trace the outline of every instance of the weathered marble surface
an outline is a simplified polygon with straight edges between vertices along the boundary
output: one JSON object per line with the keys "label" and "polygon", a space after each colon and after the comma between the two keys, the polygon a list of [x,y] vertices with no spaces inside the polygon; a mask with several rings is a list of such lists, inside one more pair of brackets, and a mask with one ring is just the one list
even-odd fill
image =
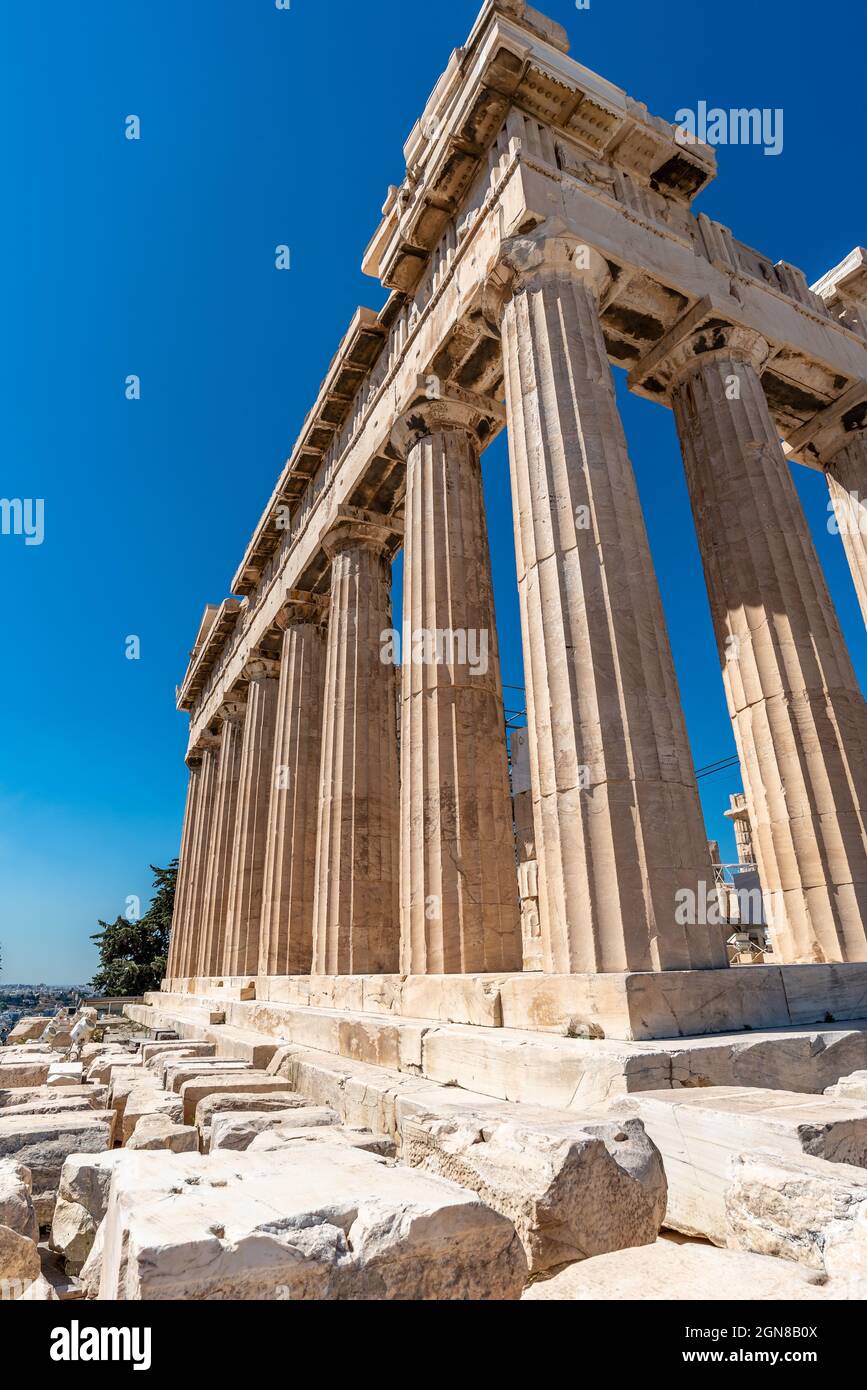
{"label": "weathered marble surface", "polygon": [[309,1147],[287,1146],[278,1153],[193,1155],[131,1154],[116,1172],[102,1235],[101,1299],[219,1298],[224,1299],[517,1299],[526,1279],[523,1250],[510,1222],[455,1185],[390,1163],[354,1148],[321,1143],[312,1158]]}
{"label": "weathered marble surface", "polygon": [[630,1120],[603,1123],[579,1120],[522,1121],[519,1115],[508,1121],[482,1113],[449,1118],[425,1117],[405,1120],[401,1126],[402,1156],[409,1165],[446,1177],[471,1190],[512,1221],[522,1240],[531,1274],[613,1250],[656,1240],[666,1207],[666,1182],[660,1157],[640,1123]]}
{"label": "weathered marble surface", "polygon": [[704,1245],[678,1244],[663,1238],[654,1244],[607,1254],[571,1266],[550,1279],[533,1283],[522,1296],[525,1301],[664,1301],[718,1301],[741,1300],[759,1304],[765,1301],[819,1301],[836,1296],[826,1284],[822,1275],[806,1271],[789,1262],[739,1251],[715,1249]]}
{"label": "weathered marble surface", "polygon": [[0,1224],[36,1242],[39,1232],[32,1199],[32,1177],[29,1169],[14,1159],[0,1159]]}
{"label": "weathered marble surface", "polygon": [[11,1157],[31,1170],[33,1186],[33,1204],[40,1226],[50,1224],[64,1160],[72,1153],[98,1153],[111,1148],[115,1119],[112,1111],[89,1111],[53,1116],[21,1116],[9,1121],[0,1116],[0,1158]]}
{"label": "weathered marble surface", "polygon": [[867,1169],[867,1103],[757,1088],[712,1087],[693,1090],[647,1092],[629,1097],[615,1107],[620,1111],[640,1117],[662,1156],[668,1183],[668,1202],[664,1224],[687,1235],[704,1236],[720,1246],[728,1243],[726,1197],[733,1180],[733,1162],[742,1154],[765,1149],[797,1160],[805,1154],[829,1160],[835,1165],[853,1164]]}
{"label": "weathered marble surface", "polygon": [[794,1157],[767,1149],[762,1151],[733,1156],[725,1199],[725,1215],[728,1245],[793,1260],[814,1269],[849,1275],[867,1274],[863,1264],[867,1253],[867,1172],[863,1168],[804,1155]]}

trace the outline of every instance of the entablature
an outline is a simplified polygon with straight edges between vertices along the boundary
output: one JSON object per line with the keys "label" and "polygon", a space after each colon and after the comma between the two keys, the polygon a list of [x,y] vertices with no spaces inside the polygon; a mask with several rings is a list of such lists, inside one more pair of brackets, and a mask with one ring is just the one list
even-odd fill
{"label": "entablature", "polygon": [[177,710],[191,712],[229,636],[234,630],[243,607],[241,600],[230,597],[218,605],[208,605],[200,632],[191,654],[191,659],[183,681],[177,692]]}

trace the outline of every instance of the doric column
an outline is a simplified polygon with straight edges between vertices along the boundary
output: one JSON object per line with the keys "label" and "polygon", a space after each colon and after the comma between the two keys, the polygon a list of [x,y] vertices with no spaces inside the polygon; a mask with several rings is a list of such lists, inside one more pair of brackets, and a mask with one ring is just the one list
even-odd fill
{"label": "doric column", "polygon": [[258,971],[260,929],[269,805],[277,706],[279,660],[257,654],[247,664],[243,673],[248,682],[247,712],[243,728],[227,914],[227,945],[222,972],[226,977],[256,975]]}
{"label": "doric column", "polygon": [[737,743],[760,875],[769,903],[775,953],[781,962],[826,962],[867,960],[867,843],[863,800],[867,786],[867,728],[864,704],[789,469],[763,393],[760,376],[769,346],[752,331],[717,323],[685,336],[654,370],[658,381],[665,375],[680,437],[729,707]]}
{"label": "doric column", "polygon": [[179,976],[186,979],[195,978],[206,909],[206,882],[212,841],[214,800],[219,744],[219,734],[209,728],[199,738],[196,751],[201,757],[198,794],[190,847],[190,874],[182,949],[177,964]]}
{"label": "doric column", "polygon": [[599,319],[597,300],[610,281],[608,266],[594,250],[563,241],[528,237],[508,242],[492,284],[506,297],[502,323],[520,606],[522,618],[544,965],[548,971],[583,972],[701,968],[726,964],[720,929],[676,924],[679,892],[701,893],[711,876],[704,826],[663,613]]}
{"label": "doric column", "polygon": [[865,624],[867,628],[867,433],[860,431],[852,436],[851,441],[837,453],[826,467],[826,471],[835,530],[839,533],[847,557]]}
{"label": "doric column", "polygon": [[401,720],[400,871],[401,973],[427,974],[521,970],[521,942],[501,679],[479,453],[502,408],[459,391],[447,399],[422,397],[411,403],[394,436],[407,460],[406,527],[404,550]]}
{"label": "doric column", "polygon": [[165,977],[170,981],[180,977],[179,962],[183,954],[185,933],[188,916],[189,897],[192,868],[192,845],[201,781],[201,755],[191,754],[186,758],[189,774],[174,903],[170,944]]}
{"label": "doric column", "polygon": [[219,759],[217,767],[211,848],[205,892],[204,927],[197,972],[200,978],[214,977],[222,972],[226,949],[227,918],[241,761],[243,726],[246,709],[246,699],[238,697],[226,701],[217,712],[221,727]]}
{"label": "doric column", "polygon": [[370,974],[395,972],[398,967],[399,919],[398,894],[398,786],[395,671],[383,652],[384,636],[392,627],[390,545],[400,532],[391,520],[360,512],[357,519],[343,518],[323,541],[332,561],[319,794],[313,950],[314,974]]}
{"label": "doric column", "polygon": [[312,961],[316,847],[325,665],[326,609],[324,601],[308,596],[295,595],[279,620],[284,628],[266,854],[259,969],[261,975],[309,974]]}

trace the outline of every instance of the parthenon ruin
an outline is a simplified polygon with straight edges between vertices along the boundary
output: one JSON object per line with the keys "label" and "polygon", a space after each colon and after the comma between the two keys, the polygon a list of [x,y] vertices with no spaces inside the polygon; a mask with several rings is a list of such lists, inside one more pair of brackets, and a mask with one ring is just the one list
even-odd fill
{"label": "parthenon ruin", "polygon": [[[694,205],[717,171],[713,149],[571,59],[564,29],[519,0],[486,0],[465,45],[455,51],[406,142],[404,182],[391,189],[362,263],[385,307],[356,311],[222,602],[207,606],[176,701],[189,718],[188,789],[179,863],[158,869],[148,912],[100,924],[100,976],[46,1018],[42,991],[0,1044],[0,1301],[70,1302],[70,1359],[103,1335],[159,1330],[159,1313],[83,1318],[80,1300],[183,1302],[184,1315],[212,1301],[691,1301],[701,1315],[653,1309],[641,1346],[680,1357],[678,1339],[726,1337],[724,1359],[800,1360],[818,1301],[867,1299],[867,719],[862,692],[796,488],[797,472],[821,497],[867,623],[867,252],[857,248],[812,286],[793,264],[768,260]],[[742,782],[730,799],[738,864],[708,840],[654,562],[619,406],[626,386],[673,415]],[[273,5],[225,15],[217,62],[193,73],[181,48],[178,111],[216,77],[241,75],[224,125],[247,119],[250,82],[269,73],[246,139],[259,145],[263,115],[282,103],[302,28]],[[502,673],[492,572],[510,560],[510,494],[527,722],[518,728]],[[334,91],[370,75],[354,46],[362,29],[378,53],[384,19],[364,14],[334,56]],[[810,1302],[809,1317],[736,1318],[703,1305],[726,1300]],[[175,231],[177,181],[163,164],[164,220]],[[679,462],[652,480],[667,505]],[[498,585],[504,670],[512,652]],[[157,26],[147,56],[166,49]]]}
{"label": "parthenon ruin", "polygon": [[[573,1019],[612,1038],[649,1037],[789,1023],[796,978],[801,1023],[862,1016],[867,975],[867,719],[862,695],[791,475],[797,466],[823,470],[867,621],[867,252],[856,250],[811,288],[797,266],[770,260],[692,206],[716,173],[714,153],[569,57],[563,29],[517,0],[487,0],[466,45],[456,50],[405,145],[406,179],[390,191],[362,267],[390,292],[382,311],[356,311],[223,601],[206,609],[177,702],[190,717],[189,782],[166,996],[189,999],[217,994],[280,1005],[311,994],[333,1007],[392,991],[392,1011],[473,1024],[476,1002],[495,988],[516,1027],[558,1026]],[[770,908],[775,969],[729,970],[720,930],[677,918],[677,895],[712,880],[698,791],[650,548],[614,390],[611,364],[627,369],[631,389],[675,412],[758,868]],[[529,806],[517,851],[480,456],[507,429],[526,686]],[[535,947],[523,932],[519,871],[533,863]],[[404,549],[403,614],[392,617],[391,562]],[[474,654],[466,643],[424,651],[431,634],[482,635]],[[403,637],[399,669],[383,647],[396,627]]]}

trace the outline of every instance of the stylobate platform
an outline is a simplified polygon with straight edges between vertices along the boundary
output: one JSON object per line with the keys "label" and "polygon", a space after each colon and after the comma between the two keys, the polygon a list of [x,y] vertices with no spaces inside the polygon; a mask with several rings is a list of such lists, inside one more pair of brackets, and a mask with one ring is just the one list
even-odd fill
{"label": "stylobate platform", "polygon": [[553,1033],[565,1036],[634,1041],[705,1036],[730,1032],[843,1022],[867,1017],[867,963],[751,966],[714,970],[557,975],[530,973],[467,975],[302,976],[193,979],[164,982],[161,1008],[182,997],[215,1001],[216,1013],[222,1000],[343,1010],[394,1017]]}

